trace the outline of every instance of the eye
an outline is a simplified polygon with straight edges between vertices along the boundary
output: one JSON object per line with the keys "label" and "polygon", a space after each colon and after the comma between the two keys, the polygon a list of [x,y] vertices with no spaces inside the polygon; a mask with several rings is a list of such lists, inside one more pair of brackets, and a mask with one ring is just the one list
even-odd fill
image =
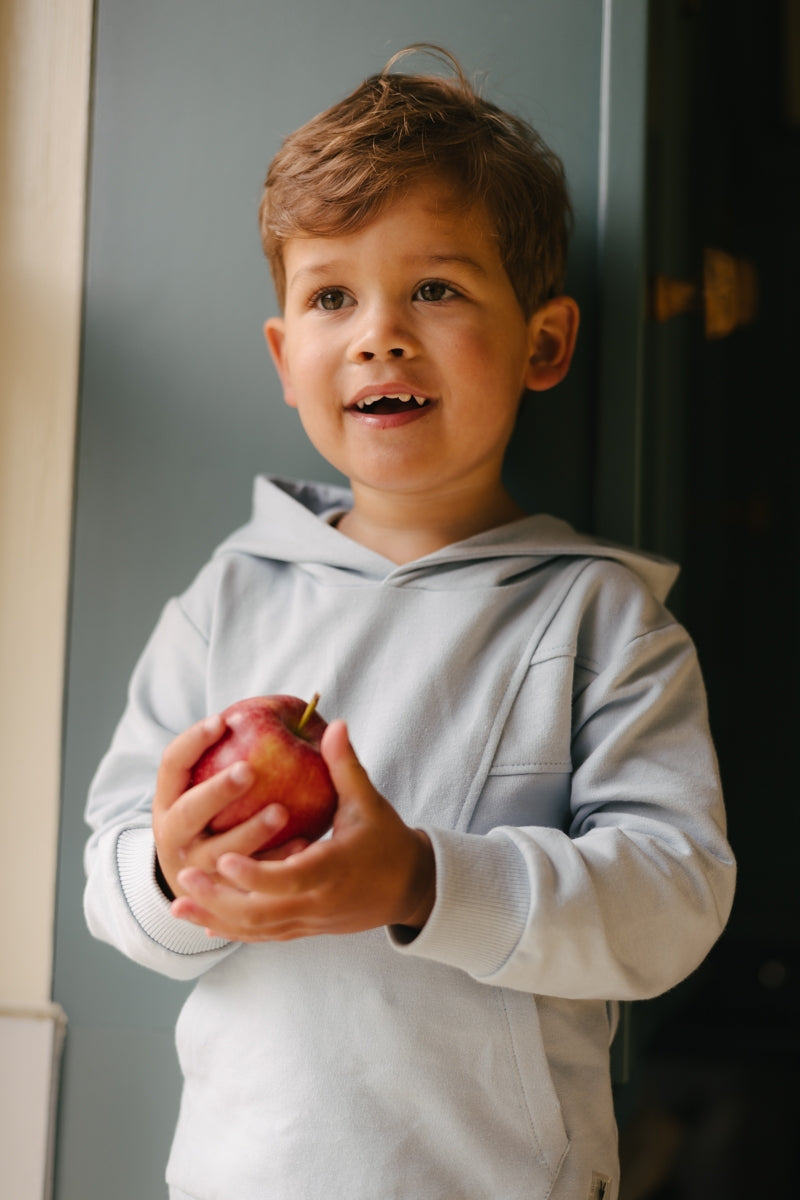
{"label": "eye", "polygon": [[337,311],[347,306],[353,302],[351,298],[340,288],[327,288],[315,293],[311,300],[311,306],[326,311]]}
{"label": "eye", "polygon": [[435,280],[431,280],[421,284],[415,293],[414,298],[418,298],[426,302],[440,302],[451,298],[457,295],[454,289],[444,282]]}

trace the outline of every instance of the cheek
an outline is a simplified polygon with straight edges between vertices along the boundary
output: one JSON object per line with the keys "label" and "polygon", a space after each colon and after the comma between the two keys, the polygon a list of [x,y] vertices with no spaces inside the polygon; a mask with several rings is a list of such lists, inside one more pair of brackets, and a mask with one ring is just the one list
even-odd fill
{"label": "cheek", "polygon": [[293,382],[296,390],[302,389],[311,391],[321,389],[332,377],[335,355],[322,339],[311,339],[295,352],[291,359],[291,370]]}
{"label": "cheek", "polygon": [[324,367],[324,357],[317,348],[310,349],[305,347],[301,350],[296,350],[286,354],[282,379],[285,400],[291,407],[302,408],[307,398],[312,398],[319,392],[322,382],[329,374]]}
{"label": "cheek", "polygon": [[474,334],[455,341],[448,355],[454,374],[460,377],[464,385],[471,391],[480,393],[484,399],[489,395],[504,396],[508,391],[522,390],[521,381],[523,377],[523,360],[516,347],[511,345],[499,329],[493,337],[491,330],[482,329]]}
{"label": "cheek", "polygon": [[450,360],[455,364],[462,363],[465,369],[475,369],[484,372],[513,371],[526,353],[527,341],[524,332],[512,318],[504,319],[504,314],[483,314],[484,319],[473,319],[449,330],[443,345]]}
{"label": "cheek", "polygon": [[306,368],[294,378],[292,406],[296,409],[305,433],[318,451],[327,457],[328,449],[336,444],[341,432],[343,417],[341,405],[331,381],[332,372],[324,369],[324,364],[315,360],[314,364],[306,364]]}
{"label": "cheek", "polygon": [[476,372],[487,374],[498,361],[498,352],[489,330],[481,326],[476,327],[468,326],[449,330],[439,340],[437,353],[443,363],[452,371],[468,378]]}

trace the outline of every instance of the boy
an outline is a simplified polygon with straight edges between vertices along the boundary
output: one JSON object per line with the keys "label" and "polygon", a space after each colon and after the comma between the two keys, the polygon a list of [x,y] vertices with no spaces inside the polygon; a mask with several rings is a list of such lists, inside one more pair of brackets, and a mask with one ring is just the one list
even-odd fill
{"label": "boy", "polygon": [[[560,520],[524,514],[501,483],[502,463],[523,391],[550,389],[568,372],[578,326],[577,305],[562,293],[569,205],[559,162],[527,126],[476,96],[456,66],[454,79],[381,73],[287,139],[267,175],[260,224],[283,314],[264,327],[285,394],[315,446],[351,481],[349,490],[258,479],[252,521],[223,544],[183,597],[168,604],[132,679],[128,707],[91,789],[86,914],[92,931],[147,967],[197,983],[180,1016],[177,1038],[185,1089],[168,1171],[171,1200],[522,1200],[608,1200],[618,1193],[618,1170],[608,1062],[617,1001],[656,995],[694,970],[720,932],[729,912],[734,876],[698,667],[690,640],[661,604],[676,571],[660,561],[581,538]],[[321,692],[330,723],[322,746],[339,798],[332,836],[310,845],[295,841],[263,857],[256,850],[287,816],[277,804],[230,832],[207,836],[209,818],[253,784],[245,763],[189,788],[190,767],[223,730],[219,710],[246,695]]]}

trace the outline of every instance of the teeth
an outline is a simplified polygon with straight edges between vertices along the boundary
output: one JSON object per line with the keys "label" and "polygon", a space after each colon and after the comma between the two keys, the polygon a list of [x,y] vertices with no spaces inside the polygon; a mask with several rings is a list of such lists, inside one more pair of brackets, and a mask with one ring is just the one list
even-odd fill
{"label": "teeth", "polygon": [[421,407],[426,403],[425,397],[417,397],[412,394],[400,393],[392,395],[383,394],[383,393],[365,397],[357,402],[356,406],[359,410],[363,410],[373,405],[382,399],[393,399],[405,403],[416,401],[417,405]]}

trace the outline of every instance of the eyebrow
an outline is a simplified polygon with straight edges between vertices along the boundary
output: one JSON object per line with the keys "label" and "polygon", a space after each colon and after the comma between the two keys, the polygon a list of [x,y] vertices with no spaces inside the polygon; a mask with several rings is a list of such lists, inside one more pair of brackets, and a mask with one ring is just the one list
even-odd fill
{"label": "eyebrow", "polygon": [[[463,266],[476,275],[486,277],[487,271],[478,261],[469,255],[453,253],[422,253],[418,255],[411,255],[408,260],[410,265],[419,264],[419,268],[442,267],[452,264]],[[336,259],[329,261],[298,268],[288,281],[288,288],[298,283],[311,282],[317,279],[330,279],[348,268],[344,260]]]}
{"label": "eyebrow", "polygon": [[485,277],[487,273],[483,265],[469,255],[455,254],[432,254],[419,256],[420,261],[437,265],[446,265],[452,263],[466,267],[475,274]]}
{"label": "eyebrow", "polygon": [[299,268],[291,275],[287,281],[287,285],[290,287],[298,281],[302,282],[306,280],[311,281],[318,279],[323,279],[337,274],[342,269],[342,264],[337,261],[332,261]]}

